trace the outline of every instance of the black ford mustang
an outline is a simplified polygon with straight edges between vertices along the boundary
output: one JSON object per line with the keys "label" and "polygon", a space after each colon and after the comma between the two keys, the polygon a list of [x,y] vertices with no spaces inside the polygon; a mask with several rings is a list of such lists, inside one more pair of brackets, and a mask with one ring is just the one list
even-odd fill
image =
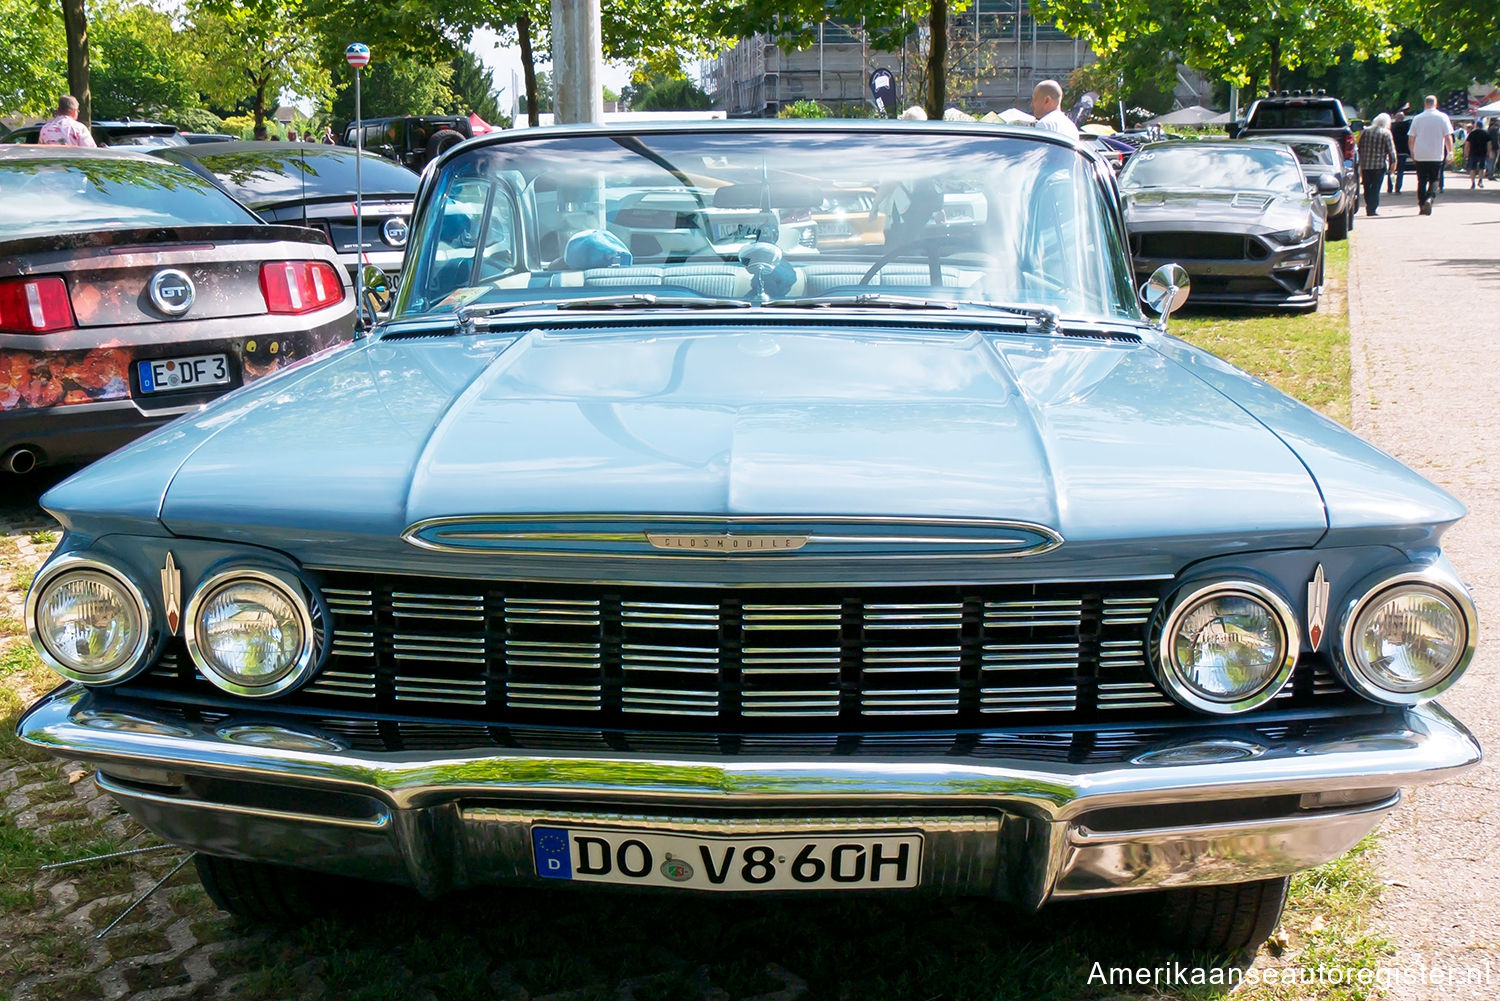
{"label": "black ford mustang", "polygon": [[1326,213],[1322,197],[1310,189],[1295,154],[1283,143],[1237,142],[1166,143],[1147,146],[1131,158],[1119,176],[1136,277],[1143,282],[1161,263],[1178,262],[1190,273],[1194,303],[1316,310],[1322,282]]}

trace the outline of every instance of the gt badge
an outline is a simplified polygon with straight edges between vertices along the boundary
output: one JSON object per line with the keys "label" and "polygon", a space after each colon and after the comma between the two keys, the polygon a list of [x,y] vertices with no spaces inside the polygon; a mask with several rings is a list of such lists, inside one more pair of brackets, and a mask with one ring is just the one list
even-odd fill
{"label": "gt badge", "polygon": [[161,574],[163,601],[170,632],[175,635],[180,621],[180,601],[181,587],[180,572],[171,553],[168,552]]}
{"label": "gt badge", "polygon": [[1308,586],[1307,608],[1308,636],[1312,651],[1318,650],[1325,630],[1330,591],[1330,585],[1326,579],[1323,566],[1319,564]]}
{"label": "gt badge", "polygon": [[154,273],[148,284],[148,295],[151,302],[159,311],[169,316],[182,316],[192,307],[195,297],[195,288],[190,278],[183,271],[176,269],[165,269]]}

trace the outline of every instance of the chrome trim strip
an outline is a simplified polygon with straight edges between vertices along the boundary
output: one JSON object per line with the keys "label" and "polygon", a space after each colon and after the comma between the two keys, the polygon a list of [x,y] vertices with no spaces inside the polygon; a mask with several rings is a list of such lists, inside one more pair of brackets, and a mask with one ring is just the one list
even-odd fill
{"label": "chrome trim strip", "polygon": [[[1467,588],[1460,580],[1437,567],[1429,566],[1395,574],[1377,573],[1363,579],[1350,593],[1355,596],[1348,601],[1341,616],[1339,632],[1340,642],[1335,646],[1333,662],[1337,675],[1349,688],[1370,699],[1386,705],[1415,706],[1436,698],[1457,682],[1465,672],[1474,655],[1478,639],[1477,609]],[[1351,660],[1349,652],[1353,647],[1352,630],[1367,605],[1391,589],[1414,584],[1438,592],[1454,602],[1465,630],[1463,650],[1453,668],[1434,686],[1419,692],[1405,693],[1392,692],[1375,684]]]}
{"label": "chrome trim strip", "polygon": [[103,770],[95,772],[95,781],[100,789],[118,798],[181,808],[185,807],[216,813],[225,813],[260,819],[369,830],[384,830],[390,826],[391,818],[389,812],[382,812],[380,816],[370,819],[343,817],[208,801],[188,796],[178,796],[152,792],[135,787],[121,785]]}
{"label": "chrome trim strip", "polygon": [[[100,557],[69,553],[51,561],[35,576],[26,596],[23,613],[30,642],[44,663],[58,674],[69,680],[89,685],[112,685],[128,680],[149,666],[152,660],[148,654],[156,646],[157,626],[148,601],[146,590],[136,583],[126,570]],[[135,607],[139,622],[139,634],[132,650],[115,668],[102,673],[90,675],[68,667],[48,649],[37,627],[37,606],[44,591],[61,575],[74,572],[95,573],[109,578],[122,587]]]}
{"label": "chrome trim strip", "polygon": [[[436,552],[465,554],[507,552],[503,547],[480,548],[422,538],[420,533],[479,523],[556,523],[568,525],[608,522],[642,526],[640,531],[592,531],[581,529],[552,531],[518,530],[513,532],[474,530],[463,534],[468,540],[496,542],[565,542],[656,547],[651,535],[675,538],[705,535],[732,535],[788,540],[787,547],[733,551],[710,549],[684,556],[653,549],[634,552],[610,552],[600,549],[514,549],[508,555],[528,556],[623,559],[700,560],[718,555],[773,558],[802,548],[789,543],[806,536],[808,543],[857,544],[878,547],[921,545],[972,548],[1023,544],[1027,539],[1010,537],[926,536],[900,533],[899,529],[917,527],[1021,532],[1040,537],[1042,542],[1023,549],[997,552],[949,552],[842,554],[797,554],[796,560],[829,560],[998,559],[1042,555],[1064,544],[1061,534],[1046,526],[1021,521],[946,518],[804,515],[710,516],[698,515],[620,514],[449,515],[415,522],[402,533],[403,540],[418,548]],[[772,536],[747,530],[787,524],[838,524],[887,526],[894,531],[886,535],[840,534],[828,532],[788,533]],[[651,533],[648,525],[715,525],[716,532]]]}

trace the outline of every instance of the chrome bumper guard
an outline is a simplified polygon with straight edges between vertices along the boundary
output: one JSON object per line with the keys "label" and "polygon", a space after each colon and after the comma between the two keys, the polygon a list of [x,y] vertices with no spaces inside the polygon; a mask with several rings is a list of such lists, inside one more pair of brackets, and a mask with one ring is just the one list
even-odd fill
{"label": "chrome bumper guard", "polygon": [[1399,802],[1399,788],[1448,778],[1480,762],[1480,746],[1462,725],[1436,704],[1319,721],[1314,739],[1278,738],[1228,723],[1200,729],[1162,728],[1123,756],[1085,761],[1027,756],[1024,735],[988,734],[985,755],[902,753],[899,743],[846,754],[665,754],[615,750],[537,751],[508,748],[360,751],[289,714],[257,712],[206,724],[159,704],[66,686],[25,713],[18,733],[29,745],[97,767],[99,784],[158,836],[208,853],[303,866],[414,886],[430,896],[460,887],[537,878],[528,833],[532,824],[610,827],[712,835],[916,831],[923,833],[922,888],[932,892],[997,896],[1033,908],[1049,899],[1280,876],[1327,861],[1350,848]]}

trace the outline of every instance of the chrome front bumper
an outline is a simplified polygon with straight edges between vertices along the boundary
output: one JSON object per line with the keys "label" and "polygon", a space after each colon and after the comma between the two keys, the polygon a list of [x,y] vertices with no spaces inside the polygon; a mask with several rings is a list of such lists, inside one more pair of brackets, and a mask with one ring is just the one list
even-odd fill
{"label": "chrome front bumper", "polygon": [[[924,834],[923,889],[996,896],[1034,908],[1048,899],[1285,875],[1336,857],[1357,842],[1399,801],[1399,787],[1444,780],[1478,763],[1482,751],[1467,730],[1438,706],[1367,712],[1338,720],[1293,718],[1270,725],[1097,731],[1082,741],[1054,731],[951,735],[950,749],[936,753],[922,739],[857,742],[850,747],[789,751],[747,753],[668,753],[612,749],[603,741],[568,749],[569,731],[552,732],[550,750],[503,746],[417,750],[353,748],[322,720],[285,713],[202,714],[159,703],[68,686],[43,699],[22,717],[18,734],[32,746],[98,767],[98,782],[143,824],[165,839],[213,854],[283,863],[412,885],[431,896],[458,887],[536,878],[528,834],[533,823],[728,834],[905,830]],[[408,746],[422,745],[420,724],[402,723]],[[444,727],[433,723],[429,748],[441,745]],[[1074,747],[1064,753],[1038,753],[1040,745]]]}

